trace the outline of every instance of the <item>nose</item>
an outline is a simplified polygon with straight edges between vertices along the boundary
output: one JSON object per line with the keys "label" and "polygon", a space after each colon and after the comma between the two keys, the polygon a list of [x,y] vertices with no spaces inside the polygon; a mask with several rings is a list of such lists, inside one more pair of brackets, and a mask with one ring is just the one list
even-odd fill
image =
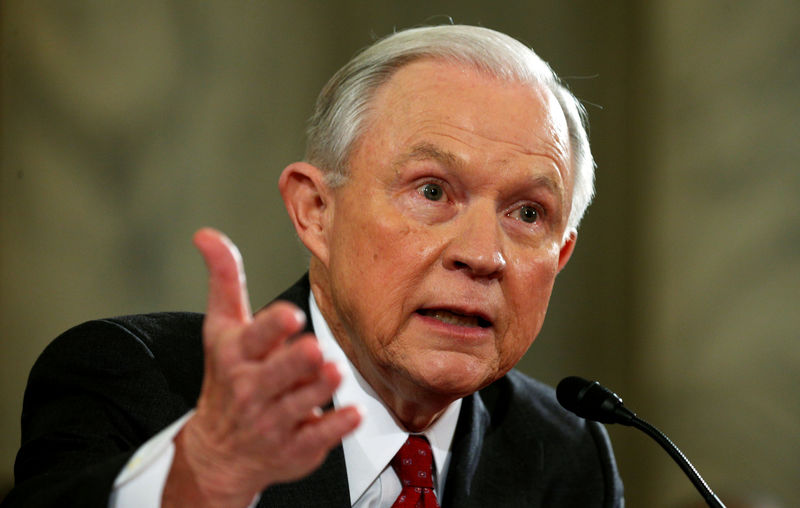
{"label": "nose", "polygon": [[501,277],[506,267],[506,261],[503,249],[503,235],[497,213],[493,207],[486,206],[482,208],[476,207],[466,213],[462,213],[456,220],[453,236],[443,254],[445,269],[463,271],[472,277],[493,279]]}

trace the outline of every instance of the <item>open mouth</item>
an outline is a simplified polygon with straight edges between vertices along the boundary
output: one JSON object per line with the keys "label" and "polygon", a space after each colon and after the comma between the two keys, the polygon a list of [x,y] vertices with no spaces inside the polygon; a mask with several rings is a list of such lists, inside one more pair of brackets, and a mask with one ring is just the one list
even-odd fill
{"label": "open mouth", "polygon": [[421,309],[417,311],[421,315],[435,319],[447,324],[465,327],[473,327],[488,328],[491,326],[491,322],[481,316],[475,315],[460,314],[449,310],[441,309]]}

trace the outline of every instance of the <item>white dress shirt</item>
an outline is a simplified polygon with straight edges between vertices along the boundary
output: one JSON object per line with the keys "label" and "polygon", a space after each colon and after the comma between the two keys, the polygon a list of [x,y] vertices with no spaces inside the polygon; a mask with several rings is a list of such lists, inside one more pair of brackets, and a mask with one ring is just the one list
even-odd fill
{"label": "white dress shirt", "polygon": [[[342,440],[352,508],[390,508],[402,490],[399,479],[390,465],[390,461],[410,435],[394,418],[371,387],[353,366],[333,336],[318,307],[312,293],[309,299],[312,323],[325,360],[338,363],[343,380],[333,397],[335,407],[354,405],[361,407],[363,418],[361,425],[352,433]],[[161,497],[174,454],[174,438],[192,414],[192,410],[152,438],[139,448],[116,478],[109,502],[109,508],[160,508]],[[450,449],[461,405],[461,399],[451,404],[432,426],[422,433],[431,444],[434,462],[435,488],[438,500],[443,495],[450,458]],[[260,497],[256,496],[250,506],[255,506]]]}

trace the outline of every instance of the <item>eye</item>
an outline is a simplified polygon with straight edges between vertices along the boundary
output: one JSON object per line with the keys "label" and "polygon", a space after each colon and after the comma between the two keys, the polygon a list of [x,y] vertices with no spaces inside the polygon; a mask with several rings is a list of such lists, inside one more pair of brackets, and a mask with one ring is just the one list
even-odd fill
{"label": "eye", "polygon": [[523,205],[515,210],[509,215],[527,223],[535,223],[540,217],[540,211],[536,207],[529,205]]}
{"label": "eye", "polygon": [[539,212],[534,207],[528,206],[524,206],[520,208],[520,219],[525,222],[532,223],[536,221],[539,216]]}
{"label": "eye", "polygon": [[444,195],[444,191],[442,187],[438,184],[434,183],[426,183],[420,187],[419,192],[427,199],[433,201],[438,201],[442,199]]}

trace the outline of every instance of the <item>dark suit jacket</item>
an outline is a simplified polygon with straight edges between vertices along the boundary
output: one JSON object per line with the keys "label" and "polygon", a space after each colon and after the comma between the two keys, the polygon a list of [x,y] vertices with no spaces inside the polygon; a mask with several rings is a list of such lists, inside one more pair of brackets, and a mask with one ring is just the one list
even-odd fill
{"label": "dark suit jacket", "polygon": [[[92,321],[74,328],[54,340],[44,351],[32,369],[25,394],[22,417],[22,444],[15,463],[16,485],[3,504],[7,506],[107,506],[114,479],[136,449],[149,438],[194,407],[199,394],[203,370],[201,338],[202,315],[190,313],[161,313]],[[569,414],[556,403],[553,390],[515,371],[463,401],[452,447],[452,459],[441,503],[443,507],[622,507],[622,486],[604,427]],[[333,450],[320,468],[301,481],[273,486],[263,492],[260,507],[349,507],[349,498],[342,446]],[[294,302],[308,313],[309,284],[306,276],[278,298]]]}

